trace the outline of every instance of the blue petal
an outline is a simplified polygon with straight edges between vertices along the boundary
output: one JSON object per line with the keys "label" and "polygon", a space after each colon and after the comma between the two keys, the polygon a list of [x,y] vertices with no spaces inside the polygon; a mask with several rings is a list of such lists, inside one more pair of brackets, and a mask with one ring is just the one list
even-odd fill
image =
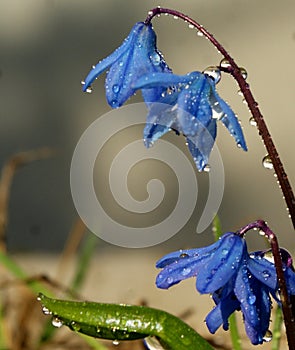
{"label": "blue petal", "polygon": [[252,258],[252,254],[251,254],[247,264],[248,264],[248,268],[253,275],[261,282],[270,288],[274,290],[277,288],[277,279],[276,270],[274,264],[265,259],[260,256],[255,256],[255,253],[253,253],[254,257]]}
{"label": "blue petal", "polygon": [[154,72],[156,73],[147,74],[142,76],[135,80],[132,86],[135,89],[148,89],[157,87],[161,86],[166,88],[180,84],[189,84],[196,79],[197,79],[203,74],[199,72],[192,72],[185,75],[181,75],[169,74],[161,72]]}
{"label": "blue petal", "polygon": [[[176,111],[172,108],[170,104],[162,103],[151,103],[150,106],[143,135],[145,145],[148,147],[155,141],[166,133],[172,128],[178,129],[176,117]],[[169,96],[171,102],[176,100],[177,96],[173,99],[173,96]],[[167,97],[166,99],[161,99],[164,101],[168,101]]]}
{"label": "blue petal", "polygon": [[[165,72],[166,75],[171,72],[170,68],[166,64],[161,54],[156,47],[156,35],[151,26],[139,21],[132,29],[129,35],[120,47],[109,56],[96,65],[86,78],[83,88],[84,92],[88,88],[95,78],[99,75],[106,69],[110,67],[109,71],[107,75],[105,84],[107,100],[111,107],[115,108],[119,107],[130,97],[134,94],[136,89],[132,87],[134,81],[143,75],[154,72]],[[159,98],[163,89],[159,87],[145,92],[146,98],[150,100]]]}
{"label": "blue petal", "polygon": [[192,155],[197,167],[199,171],[203,171],[205,167],[208,163],[210,154],[214,144],[216,138],[217,128],[216,120],[212,119],[207,127],[202,126],[199,127],[198,134],[194,136],[187,137],[187,141],[189,150]]}
{"label": "blue petal", "polygon": [[231,293],[221,300],[207,316],[205,320],[207,326],[209,330],[213,335],[219,327],[223,324],[223,328],[224,330],[228,330],[229,326],[228,321],[229,316],[235,311],[239,309],[240,304],[239,302],[235,297],[234,293],[232,291]]}
{"label": "blue petal", "polygon": [[209,94],[211,90],[211,86],[212,85],[208,84],[206,76],[201,75],[201,77],[193,82],[192,84],[188,84],[179,94],[178,101],[178,120],[181,127],[183,133],[187,136],[194,136],[198,134],[200,127],[207,127],[212,117],[212,110],[208,98]]}
{"label": "blue petal", "polygon": [[222,243],[222,238],[220,240],[211,245],[207,247],[195,249],[188,250],[184,250],[171,253],[165,256],[156,263],[157,268],[164,268],[157,277],[156,281],[156,285],[160,288],[166,289],[182,280],[192,277],[196,275],[200,269],[203,269],[204,265],[211,259],[212,255],[218,248]]}
{"label": "blue petal", "polygon": [[242,129],[238,120],[234,113],[228,104],[224,100],[220,98],[216,91],[215,87],[215,83],[211,80],[209,81],[212,87],[212,94],[210,97],[211,104],[213,109],[215,109],[218,114],[220,114],[220,109],[222,112],[221,117],[219,118],[229,131],[231,135],[235,138],[237,145],[247,151],[247,148]]}
{"label": "blue petal", "polygon": [[111,54],[97,64],[93,68],[89,73],[86,78],[85,80],[85,84],[83,86],[84,93],[87,89],[98,76],[104,71],[112,65],[115,61],[119,60],[122,55],[129,49],[130,45],[132,45],[134,41],[135,36],[138,35],[139,31],[142,29],[143,23],[139,22],[135,24],[127,38],[123,41],[122,45],[118,48]]}
{"label": "blue petal", "polygon": [[206,265],[203,265],[203,267],[200,271],[197,278],[197,290],[201,293],[212,293],[220,288],[226,284],[237,272],[239,268],[246,246],[244,239],[233,233],[221,237],[222,243],[215,252],[211,256],[211,258]]}

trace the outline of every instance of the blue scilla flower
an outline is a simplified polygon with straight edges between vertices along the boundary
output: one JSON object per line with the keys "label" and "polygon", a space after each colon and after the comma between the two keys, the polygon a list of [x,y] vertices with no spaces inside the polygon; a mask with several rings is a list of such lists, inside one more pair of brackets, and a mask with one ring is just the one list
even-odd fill
{"label": "blue scilla flower", "polygon": [[[108,69],[105,85],[107,101],[113,109],[119,107],[136,92],[132,86],[133,82],[143,75],[155,72],[164,72],[169,73],[171,71],[164,60],[162,55],[158,50],[156,46],[156,35],[151,25],[141,22],[137,22],[133,27],[129,35],[124,41],[120,47],[107,57],[94,66],[87,76],[83,84],[83,91],[88,91],[93,81],[103,72]],[[160,97],[163,90],[160,86],[152,89],[142,91],[145,101],[153,101]]]}
{"label": "blue scilla flower", "polygon": [[[246,332],[253,345],[264,343],[268,332],[271,310],[271,296],[280,305],[278,294],[278,285],[275,267],[273,263],[267,259],[264,252],[256,252],[248,254],[246,241],[235,233],[230,232],[225,234],[215,243],[207,247],[180,251],[168,254],[158,261],[156,266],[163,269],[157,277],[156,282],[157,287],[167,289],[185,279],[196,276],[196,288],[202,294],[207,293],[211,294],[216,305],[206,318],[206,323],[210,332],[214,334],[221,324],[226,331],[229,327],[228,318],[235,310],[241,310],[243,316]],[[284,271],[289,295],[295,295],[295,274],[289,264],[284,263]]]}
{"label": "blue scilla flower", "polygon": [[154,103],[148,105],[149,110],[147,118],[147,122],[144,132],[145,145],[148,147],[155,141],[170,130],[173,129],[186,136],[189,149],[199,171],[203,170],[207,164],[216,138],[217,128],[217,120],[220,120],[226,127],[234,138],[238,146],[246,151],[247,147],[239,121],[232,110],[226,102],[220,98],[216,91],[216,82],[211,76],[198,72],[192,72],[182,76],[171,74],[167,74],[160,72],[156,72],[145,75],[139,78],[133,85],[135,89],[167,88],[158,99],[154,99]]}

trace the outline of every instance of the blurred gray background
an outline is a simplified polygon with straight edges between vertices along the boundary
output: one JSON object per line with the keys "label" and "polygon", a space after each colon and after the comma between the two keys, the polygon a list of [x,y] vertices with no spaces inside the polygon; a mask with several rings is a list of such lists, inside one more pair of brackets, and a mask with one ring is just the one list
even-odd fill
{"label": "blurred gray background", "polygon": [[[59,150],[55,157],[30,164],[19,171],[15,177],[11,192],[8,234],[9,249],[13,251],[32,251],[37,250],[60,251],[77,216],[71,197],[69,178],[70,161],[76,144],[84,130],[98,117],[110,110],[104,98],[104,76],[97,80],[92,94],[82,94],[80,82],[89,71],[90,67],[118,47],[136,21],[144,20],[149,9],[158,5],[174,8],[188,14],[206,27],[228,49],[238,64],[246,68],[248,72],[248,81],[265,117],[292,184],[295,184],[294,137],[295,63],[295,2],[291,0],[280,1],[266,0],[194,0],[171,1],[101,0],[15,0],[7,1],[1,0],[0,5],[0,101],[1,143],[0,160],[2,165],[8,157],[16,152],[48,146]],[[226,180],[224,196],[219,213],[224,230],[234,230],[258,218],[265,219],[279,236],[280,243],[293,251],[295,247],[293,232],[283,199],[271,170],[264,169],[260,162],[266,153],[255,127],[249,125],[250,116],[247,107],[237,93],[237,86],[230,76],[224,76],[217,89],[230,104],[241,120],[249,149],[248,154],[239,150],[225,128],[219,124],[217,143],[223,158]],[[206,39],[200,37],[182,21],[163,16],[154,19],[153,23],[158,37],[158,46],[175,73],[182,74],[194,70],[203,70],[208,66],[218,64],[222,58]],[[199,189],[197,208],[192,218],[180,233],[158,247],[165,251],[186,247],[200,246],[212,242],[210,230],[198,235],[194,231],[207,197],[208,174],[197,174]],[[140,174],[146,174],[148,167],[140,167],[130,180],[135,186],[134,195],[144,199],[146,183]],[[175,187],[168,182],[166,190],[169,204],[176,196]],[[249,234],[249,245],[254,248],[261,248],[261,242]],[[172,142],[179,143],[181,139],[173,134],[166,137]],[[142,101],[138,93],[129,103]],[[165,169],[159,172],[173,182],[173,175],[165,175]],[[107,160],[100,164],[101,171],[106,171]],[[121,144],[118,137],[114,148]],[[115,252],[123,248],[112,247]],[[150,171],[151,178],[155,175]]]}

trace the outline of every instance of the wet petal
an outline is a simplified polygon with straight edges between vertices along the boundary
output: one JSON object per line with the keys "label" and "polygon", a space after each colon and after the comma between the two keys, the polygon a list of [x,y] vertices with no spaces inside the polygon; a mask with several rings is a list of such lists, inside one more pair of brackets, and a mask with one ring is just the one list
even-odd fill
{"label": "wet petal", "polygon": [[214,334],[218,328],[222,325],[224,330],[228,330],[229,326],[228,321],[229,316],[235,311],[239,309],[240,305],[239,301],[236,298],[233,292],[231,292],[231,293],[221,300],[206,317],[205,321],[208,328],[211,333]]}
{"label": "wet petal", "polygon": [[255,256],[255,253],[253,259],[251,254],[249,259],[248,262],[248,268],[253,275],[261,282],[265,284],[267,286],[272,289],[276,289],[277,287],[277,281],[276,270],[274,264],[265,259],[260,256]]}
{"label": "wet petal", "polygon": [[233,233],[226,236],[221,236],[222,243],[214,253],[211,257],[207,264],[203,266],[197,277],[197,290],[201,293],[212,293],[220,288],[226,284],[232,277],[232,276],[238,272],[244,252],[245,248],[246,250],[245,240]]}
{"label": "wet petal", "polygon": [[192,155],[195,163],[199,171],[203,171],[205,167],[209,161],[209,157],[215,142],[217,130],[216,120],[212,119],[208,126],[206,127],[200,125],[198,129],[197,135],[193,136],[187,137],[187,141],[190,152]]}
{"label": "wet petal", "polygon": [[234,137],[237,144],[239,146],[246,151],[247,148],[243,133],[241,126],[236,116],[228,104],[221,98],[219,96],[216,91],[215,87],[215,83],[211,79],[210,83],[212,87],[212,93],[210,97],[210,100],[214,109],[219,115],[221,109],[222,113],[219,118],[221,121],[229,131],[232,136]]}

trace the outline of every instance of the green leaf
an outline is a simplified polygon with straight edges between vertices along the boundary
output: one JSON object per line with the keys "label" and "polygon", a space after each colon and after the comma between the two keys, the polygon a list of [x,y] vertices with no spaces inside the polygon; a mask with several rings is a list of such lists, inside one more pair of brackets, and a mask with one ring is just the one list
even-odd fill
{"label": "green leaf", "polygon": [[193,329],[178,318],[166,312],[160,310],[141,306],[95,303],[93,302],[77,302],[52,299],[40,294],[39,299],[44,307],[51,312],[56,324],[62,324],[67,326],[74,331],[79,332],[93,337],[120,341],[125,340],[131,340],[144,338],[148,336],[156,336],[164,348],[168,350],[214,350],[205,339],[204,339]]}

